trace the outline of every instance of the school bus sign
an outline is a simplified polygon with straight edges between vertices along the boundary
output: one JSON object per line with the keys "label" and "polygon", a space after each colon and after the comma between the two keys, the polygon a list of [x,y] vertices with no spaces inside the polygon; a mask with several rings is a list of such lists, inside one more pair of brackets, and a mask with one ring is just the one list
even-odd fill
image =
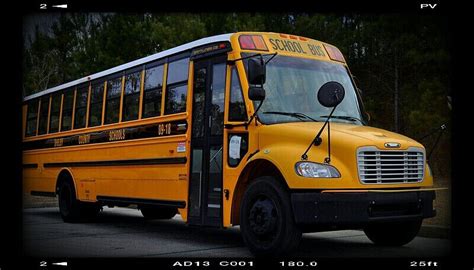
{"label": "school bus sign", "polygon": [[[271,52],[285,55],[310,58],[316,58],[319,60],[333,60],[341,62],[345,62],[341,52],[334,46],[314,40],[298,36],[283,34],[270,34],[266,35],[262,35],[258,36],[254,35],[241,35],[239,38],[240,46],[242,50],[258,50]],[[270,48],[267,48],[266,44],[270,45]]]}
{"label": "school bus sign", "polygon": [[[272,49],[276,51],[282,52],[282,51],[286,52],[297,53],[307,55],[309,54],[315,56],[324,57],[326,56],[323,50],[320,45],[312,44],[307,42],[305,43],[307,44],[302,44],[302,42],[290,40],[286,40],[274,38],[269,38],[269,41],[272,45]],[[307,45],[306,46],[307,49],[304,49],[303,45]]]}

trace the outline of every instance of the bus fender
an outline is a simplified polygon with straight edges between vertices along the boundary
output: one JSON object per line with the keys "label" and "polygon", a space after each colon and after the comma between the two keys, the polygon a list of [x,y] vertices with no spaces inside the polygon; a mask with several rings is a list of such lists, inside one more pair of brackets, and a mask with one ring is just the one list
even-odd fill
{"label": "bus fender", "polygon": [[261,176],[274,176],[278,180],[289,190],[289,188],[281,172],[280,167],[275,161],[269,158],[259,152],[250,158],[245,166],[240,175],[235,186],[233,195],[232,196],[231,223],[234,225],[238,225],[240,221],[240,208],[241,200],[243,196],[248,185],[255,179]]}
{"label": "bus fender", "polygon": [[69,177],[74,187],[76,195],[76,199],[78,195],[78,191],[74,176],[74,175],[71,169],[66,167],[64,167],[60,169],[57,177],[56,184],[55,193],[58,194],[59,192],[59,185],[61,181],[65,181],[65,178],[62,177]]}

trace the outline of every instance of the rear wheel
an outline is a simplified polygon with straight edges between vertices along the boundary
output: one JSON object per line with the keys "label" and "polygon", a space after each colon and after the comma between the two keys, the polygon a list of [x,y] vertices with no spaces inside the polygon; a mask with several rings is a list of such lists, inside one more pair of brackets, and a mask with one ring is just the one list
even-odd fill
{"label": "rear wheel", "polygon": [[62,218],[64,222],[76,222],[87,221],[92,219],[96,217],[100,210],[100,206],[96,204],[92,203],[87,203],[78,201],[75,194],[75,190],[73,184],[69,181],[63,181],[60,185],[58,190],[58,200],[60,213]]}
{"label": "rear wheel", "polygon": [[294,221],[289,194],[282,185],[273,177],[266,176],[257,178],[248,188],[243,197],[240,213],[240,227],[244,241],[252,253],[257,256],[283,255],[292,252],[298,245],[302,235],[301,231],[296,225]]}
{"label": "rear wheel", "polygon": [[401,246],[407,244],[415,238],[419,231],[422,223],[421,219],[417,220],[400,222],[374,223],[368,224],[364,230],[364,231],[367,236],[373,243],[377,245],[388,246]]}
{"label": "rear wheel", "polygon": [[170,219],[172,218],[178,213],[177,208],[164,207],[150,206],[142,206],[141,205],[140,210],[145,219]]}

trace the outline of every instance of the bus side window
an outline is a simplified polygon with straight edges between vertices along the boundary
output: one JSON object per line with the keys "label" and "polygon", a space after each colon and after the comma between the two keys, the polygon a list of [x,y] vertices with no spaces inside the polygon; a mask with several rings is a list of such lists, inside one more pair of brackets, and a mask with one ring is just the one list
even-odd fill
{"label": "bus side window", "polygon": [[222,135],[224,126],[224,115],[225,93],[226,67],[225,63],[221,63],[212,65],[212,76],[211,109],[211,130],[210,135]]}
{"label": "bus side window", "polygon": [[72,125],[72,107],[74,100],[74,89],[70,89],[65,92],[64,91],[63,110],[63,114],[61,122],[61,131],[63,131],[70,130]]}
{"label": "bus side window", "polygon": [[163,74],[164,70],[163,65],[156,66],[146,69],[145,74],[144,89],[142,118],[146,118],[160,115],[161,111],[162,93],[162,86]]}
{"label": "bus side window", "polygon": [[119,118],[120,103],[121,91],[122,77],[118,77],[107,81],[107,92],[106,103],[105,120],[105,124],[115,123],[118,122]]}
{"label": "bus side window", "polygon": [[74,129],[83,128],[85,127],[86,121],[86,115],[89,87],[88,89],[88,85],[84,85],[77,89],[76,98],[75,110],[74,121]]}
{"label": "bus side window", "polygon": [[232,66],[231,77],[231,84],[229,104],[229,108],[228,121],[247,121],[247,116],[244,99],[243,98],[242,90],[236,68]]}
{"label": "bus side window", "polygon": [[32,136],[36,135],[37,124],[38,108],[39,100],[38,99],[34,100],[33,100],[28,103],[27,116],[26,132],[25,136]]}
{"label": "bus side window", "polygon": [[102,124],[102,118],[103,98],[104,86],[104,82],[100,82],[92,85],[91,94],[90,104],[89,117],[89,122],[88,126],[90,127],[97,126]]}
{"label": "bus side window", "polygon": [[189,58],[185,58],[168,64],[168,68],[167,85],[166,89],[165,106],[165,114],[172,114],[186,111],[187,88],[187,84],[189,64]]}
{"label": "bus side window", "polygon": [[123,101],[122,117],[122,121],[134,120],[138,119],[139,106],[140,90],[141,75],[141,71],[137,71],[139,72],[132,73],[125,76],[125,91]]}
{"label": "bus side window", "polygon": [[39,124],[38,131],[38,135],[46,134],[47,132],[48,115],[49,109],[49,102],[50,98],[49,95],[48,95],[41,98],[40,111]]}
{"label": "bus side window", "polygon": [[52,96],[52,100],[50,118],[50,122],[49,133],[53,133],[58,132],[59,128],[60,107],[61,105],[61,93],[57,93]]}

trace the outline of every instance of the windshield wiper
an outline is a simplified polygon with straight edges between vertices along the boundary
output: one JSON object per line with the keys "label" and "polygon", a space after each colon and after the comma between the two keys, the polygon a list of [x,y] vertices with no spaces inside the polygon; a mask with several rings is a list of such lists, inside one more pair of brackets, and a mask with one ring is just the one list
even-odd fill
{"label": "windshield wiper", "polygon": [[273,114],[282,115],[291,116],[300,119],[308,119],[315,122],[319,122],[319,121],[303,113],[297,112],[285,112],[273,111],[269,111],[267,112],[262,112],[265,114]]}
{"label": "windshield wiper", "polygon": [[[341,119],[346,120],[352,121],[353,122],[358,121],[363,124],[365,123],[360,119],[355,117],[349,116],[338,116],[332,115],[331,118]],[[327,119],[328,115],[324,115],[319,117],[326,117]]]}

